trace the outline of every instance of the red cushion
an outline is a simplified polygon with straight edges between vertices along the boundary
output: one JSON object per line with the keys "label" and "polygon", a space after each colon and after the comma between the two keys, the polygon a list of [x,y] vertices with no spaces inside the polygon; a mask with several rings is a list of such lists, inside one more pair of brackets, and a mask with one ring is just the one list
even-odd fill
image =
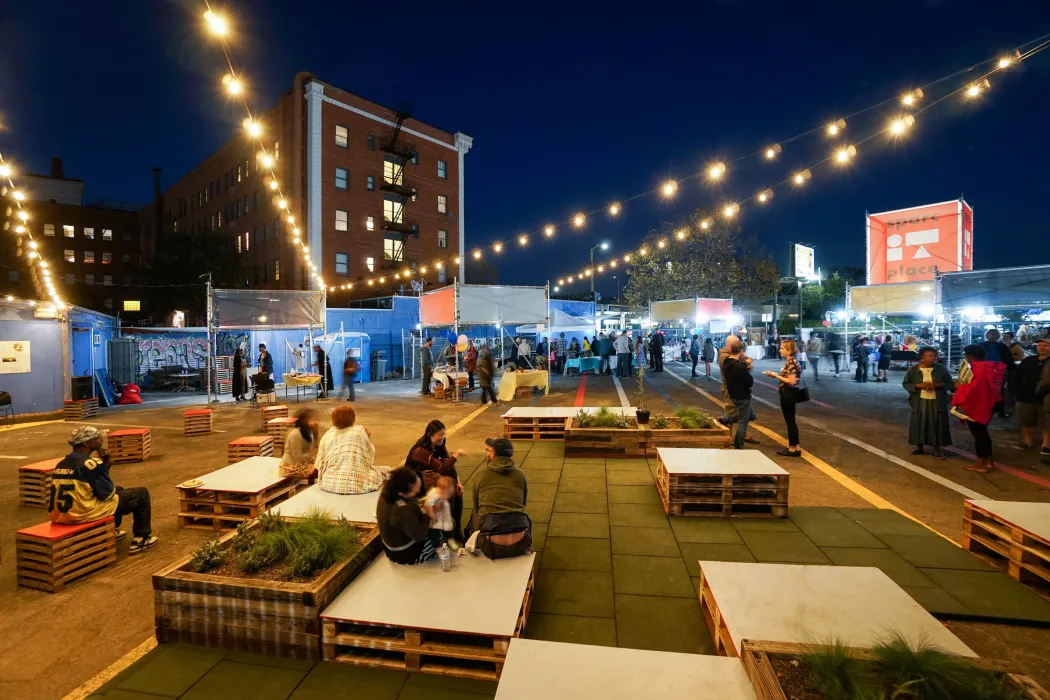
{"label": "red cushion", "polygon": [[184,416],[203,415],[207,415],[212,413],[212,409],[192,409],[184,412]]}
{"label": "red cushion", "polygon": [[24,465],[18,468],[19,471],[23,471],[46,472],[53,471],[58,462],[64,458],[56,458],[58,459],[47,460],[35,463]]}
{"label": "red cushion", "polygon": [[108,437],[121,437],[144,436],[150,432],[150,428],[140,428],[136,429],[127,429],[110,432]]}
{"label": "red cushion", "polygon": [[114,517],[110,516],[103,519],[71,525],[53,523],[49,521],[27,528],[18,530],[17,533],[45,539],[57,540],[89,530],[103,523],[112,523]]}

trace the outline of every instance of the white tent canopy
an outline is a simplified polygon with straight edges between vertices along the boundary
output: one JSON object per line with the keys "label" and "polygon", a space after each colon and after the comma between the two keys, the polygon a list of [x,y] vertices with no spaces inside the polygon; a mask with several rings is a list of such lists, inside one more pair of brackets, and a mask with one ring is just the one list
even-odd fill
{"label": "white tent canopy", "polygon": [[[593,316],[586,318],[577,317],[557,309],[552,309],[550,320],[550,333],[555,334],[561,332],[568,333],[589,333],[594,331]],[[517,327],[517,334],[529,334],[546,335],[548,331],[546,326],[539,324],[531,324]]]}
{"label": "white tent canopy", "polygon": [[423,326],[443,326],[507,324],[511,325],[532,323],[548,324],[548,296],[547,287],[466,285],[457,284],[420,295],[420,321]]}
{"label": "white tent canopy", "polygon": [[874,315],[915,315],[928,316],[933,314],[934,310],[936,282],[931,281],[912,282],[849,287],[850,311],[854,313],[862,313]]}

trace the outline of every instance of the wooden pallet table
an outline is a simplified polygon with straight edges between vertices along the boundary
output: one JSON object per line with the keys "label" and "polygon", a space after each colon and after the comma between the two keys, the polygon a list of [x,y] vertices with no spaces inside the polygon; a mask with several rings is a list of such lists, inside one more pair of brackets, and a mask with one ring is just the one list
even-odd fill
{"label": "wooden pallet table", "polygon": [[238,438],[228,443],[228,462],[232,464],[254,456],[269,457],[273,456],[273,439],[268,436],[246,436]]}
{"label": "wooden pallet table", "polygon": [[966,500],[964,504],[962,547],[1003,570],[1011,577],[1034,588],[1046,596],[1050,591],[1050,503],[1038,503],[985,500]]}
{"label": "wooden pallet table", "polygon": [[236,528],[240,523],[257,517],[273,506],[292,496],[303,484],[299,480],[280,476],[279,471],[280,460],[276,458],[255,456],[202,476],[203,483],[194,487],[178,486],[180,506],[178,517],[180,527],[217,531]]}
{"label": "wooden pallet table", "polygon": [[58,458],[20,466],[18,470],[18,477],[19,505],[31,507],[48,508],[52,474],[55,467],[62,458]]}
{"label": "wooden pallet table", "polygon": [[95,398],[72,401],[74,400],[64,400],[64,419],[67,421],[79,421],[97,417],[99,413],[99,400]]}
{"label": "wooden pallet table", "polygon": [[70,583],[116,562],[116,535],[113,517],[108,517],[94,522],[71,525],[63,525],[47,522],[17,531],[15,539],[16,555],[16,576],[18,585],[56,593],[62,590]]}
{"label": "wooden pallet table", "polygon": [[280,417],[269,420],[266,425],[267,434],[273,439],[274,456],[282,456],[284,443],[287,434],[294,426],[297,419],[293,417]]}
{"label": "wooden pallet table", "polygon": [[210,434],[212,430],[213,413],[211,409],[191,409],[184,412],[184,436],[188,437],[202,435]]}
{"label": "wooden pallet table", "polygon": [[494,700],[515,700],[600,698],[606,700],[681,700],[688,698],[719,700],[755,700],[755,692],[739,660],[715,656],[552,642],[519,638],[512,640]]}
{"label": "wooden pallet table", "polygon": [[112,461],[116,463],[140,461],[144,461],[150,456],[152,440],[150,428],[136,428],[134,429],[123,429],[109,433],[107,443]]}
{"label": "wooden pallet table", "polygon": [[[399,566],[384,556],[378,558],[322,612],[322,657],[327,661],[476,679],[498,680],[512,639],[521,636],[531,606],[534,583],[534,553],[523,556],[493,561],[483,557],[454,557],[451,572],[443,572],[437,560],[416,566]],[[454,590],[472,605],[434,605],[434,590]]]}
{"label": "wooden pallet table", "polygon": [[[590,407],[579,408],[573,407],[525,407],[511,407],[503,416],[503,430],[505,438],[523,440],[565,440],[566,420],[583,412],[594,413],[598,408]],[[632,407],[611,407],[610,411],[616,414],[624,414],[634,417],[636,409]]]}
{"label": "wooden pallet table", "polygon": [[735,450],[657,447],[657,488],[666,514],[679,516],[756,517],[787,517],[790,474],[762,453],[754,450],[740,451]]}
{"label": "wooden pallet table", "polygon": [[717,562],[700,560],[700,602],[702,612],[719,655],[740,656],[744,639],[776,642],[810,643],[833,639],[847,647],[868,648],[886,636],[887,630],[898,632],[914,646],[920,642],[935,645],[950,653],[970,657],[977,655],[878,568],[864,567]]}
{"label": "wooden pallet table", "polygon": [[263,431],[266,432],[270,420],[278,418],[284,418],[288,417],[288,407],[284,405],[275,405],[273,406],[265,406],[260,409],[262,423],[261,426]]}
{"label": "wooden pallet table", "polygon": [[341,517],[354,525],[374,527],[376,523],[376,509],[379,495],[378,491],[362,494],[337,494],[321,490],[320,485],[315,484],[301,490],[284,502],[270,508],[270,512],[277,513],[287,520],[300,518],[311,510],[318,509],[327,511],[336,519]]}

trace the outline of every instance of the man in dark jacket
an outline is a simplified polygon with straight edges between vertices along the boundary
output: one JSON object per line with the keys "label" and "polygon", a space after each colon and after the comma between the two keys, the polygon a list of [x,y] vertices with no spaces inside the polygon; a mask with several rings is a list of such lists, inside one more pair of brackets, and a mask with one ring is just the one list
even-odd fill
{"label": "man in dark jacket", "polygon": [[652,355],[653,372],[663,372],[663,355],[664,339],[663,334],[658,333],[654,333],[650,345],[650,351]]}
{"label": "man in dark jacket", "polygon": [[495,374],[495,364],[490,350],[487,345],[482,345],[480,355],[478,361],[478,371],[479,383],[481,390],[481,402],[484,406],[490,398],[493,405],[498,405],[498,401],[493,386],[493,382]]}
{"label": "man in dark jacket", "polygon": [[259,353],[258,364],[259,372],[269,378],[273,371],[273,362],[271,354],[269,353],[265,344],[260,344],[258,347]]}
{"label": "man in dark jacket", "polygon": [[1024,448],[1029,448],[1034,444],[1035,428],[1041,428],[1041,458],[1045,460],[1050,459],[1050,427],[1047,423],[1048,414],[1045,405],[1050,399],[1050,384],[1042,388],[1044,394],[1040,396],[1040,384],[1044,376],[1050,377],[1050,339],[1043,338],[1036,345],[1037,354],[1023,359],[1018,365],[1014,373],[1015,403],[1015,415],[1022,432]]}
{"label": "man in dark jacket", "polygon": [[607,375],[611,374],[610,367],[611,365],[610,358],[614,353],[612,340],[603,333],[600,335],[597,348],[593,348],[596,355],[600,357],[599,374]]}
{"label": "man in dark jacket", "polygon": [[729,347],[729,354],[723,365],[723,370],[726,380],[727,391],[736,409],[734,418],[737,426],[734,438],[734,447],[739,450],[744,448],[749,422],[756,420],[757,416],[752,406],[752,394],[753,380],[744,350],[743,344],[739,341],[735,341]]}
{"label": "man in dark jacket", "polygon": [[[719,351],[717,357],[717,363],[721,376],[721,393],[724,409],[724,415],[715,419],[727,426],[738,421],[735,402],[729,394],[727,382],[727,374],[724,363],[732,356],[731,348],[737,343],[742,344],[738,336],[730,335],[726,337],[724,346]],[[738,361],[743,362],[750,372],[752,365],[752,360],[747,356],[745,351],[742,355],[737,357]],[[749,444],[760,444],[758,440],[745,432],[744,441]]]}
{"label": "man in dark jacket", "polygon": [[866,339],[858,335],[854,348],[854,358],[857,364],[854,382],[867,383],[868,379],[869,359],[869,349],[866,344]]}
{"label": "man in dark jacket", "polygon": [[525,473],[514,464],[512,442],[506,438],[496,437],[486,440],[487,463],[482,465],[474,475],[473,500],[475,510],[472,520],[474,528],[479,531],[477,548],[490,559],[508,558],[529,553],[532,544],[531,531],[531,521],[525,511],[527,500],[527,481]]}
{"label": "man in dark jacket", "polygon": [[432,351],[433,339],[428,337],[420,348],[420,360],[422,379],[422,387],[421,394],[425,396],[431,395],[430,389],[433,366],[433,358]]}

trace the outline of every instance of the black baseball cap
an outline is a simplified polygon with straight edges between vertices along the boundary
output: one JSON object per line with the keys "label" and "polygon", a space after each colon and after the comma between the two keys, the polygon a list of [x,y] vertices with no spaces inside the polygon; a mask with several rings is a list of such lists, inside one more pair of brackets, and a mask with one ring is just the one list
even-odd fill
{"label": "black baseball cap", "polygon": [[514,450],[513,445],[509,439],[498,437],[494,437],[486,439],[485,444],[493,449],[497,457],[512,457]]}

